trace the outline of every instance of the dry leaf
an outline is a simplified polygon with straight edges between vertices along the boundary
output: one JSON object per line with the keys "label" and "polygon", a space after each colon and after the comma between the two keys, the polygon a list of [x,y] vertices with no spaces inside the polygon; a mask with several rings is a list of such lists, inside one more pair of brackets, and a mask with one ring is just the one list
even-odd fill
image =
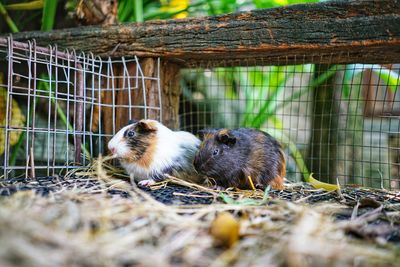
{"label": "dry leaf", "polygon": [[313,173],[311,173],[307,182],[309,182],[314,188],[319,189],[324,189],[328,191],[332,191],[340,189],[339,188],[339,186],[337,185],[321,182],[316,179],[313,177]]}
{"label": "dry leaf", "polygon": [[[4,127],[6,126],[6,122],[7,116],[6,117],[7,101],[7,89],[0,86],[0,127],[0,143],[0,155],[4,153],[5,145],[6,142],[5,137],[5,132]],[[13,128],[11,127],[19,128],[24,126],[25,122],[25,117],[16,100],[12,97],[11,114],[11,120],[8,121],[8,128]],[[18,130],[11,130],[9,136],[9,146],[15,145],[18,141],[22,131]],[[4,84],[4,78],[3,73],[0,73],[0,85]]]}

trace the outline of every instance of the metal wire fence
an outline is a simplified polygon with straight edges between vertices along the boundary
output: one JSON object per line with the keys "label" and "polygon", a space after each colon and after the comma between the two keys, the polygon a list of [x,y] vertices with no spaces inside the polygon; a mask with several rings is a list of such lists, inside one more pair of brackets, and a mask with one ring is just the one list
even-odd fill
{"label": "metal wire fence", "polygon": [[254,127],[268,132],[279,140],[284,146],[287,157],[287,179],[297,181],[314,173],[315,178],[332,183],[351,184],[392,189],[398,189],[400,180],[400,96],[397,89],[400,83],[399,77],[399,65],[350,64],[342,65],[327,64],[323,65],[306,64],[300,60],[293,65],[286,65],[284,58],[279,66],[268,66],[267,62],[257,62],[260,66],[254,66],[249,62],[221,62],[216,66],[204,64],[194,65],[182,71],[182,97],[180,107],[180,121],[182,129],[195,132],[203,128],[221,128]]}
{"label": "metal wire fence", "polygon": [[[36,46],[35,42],[22,43],[0,37],[0,71],[3,75],[0,80],[0,158],[3,177],[52,175],[88,164],[91,158],[106,151],[106,144],[110,137],[131,119],[146,118],[150,112],[153,117],[161,118],[161,100],[159,76],[160,62],[156,60],[154,73],[144,73],[139,58],[102,59],[91,54],[77,53],[73,51],[59,51],[56,46],[42,47]],[[149,86],[157,90],[150,95],[145,88]]]}
{"label": "metal wire fence", "polygon": [[[400,188],[400,97],[397,89],[400,83],[399,65],[353,64],[308,64],[303,60],[297,60],[296,64],[290,65],[283,58],[280,64],[273,66],[256,58],[254,62],[237,60],[210,65],[200,62],[182,70],[181,77],[180,128],[194,133],[203,128],[219,128],[253,127],[267,131],[283,144],[287,157],[287,179],[298,181],[314,172],[314,177],[332,183],[350,184],[395,189]],[[160,60],[155,60],[154,68],[143,68],[144,61],[137,58],[102,58],[73,51],[59,51],[56,46],[42,47],[36,46],[35,42],[21,43],[9,39],[0,39],[0,159],[3,177],[53,175],[86,165],[100,153],[106,153],[106,143],[129,119],[152,118],[162,120],[162,98],[160,84]],[[320,62],[327,62],[325,54]]]}

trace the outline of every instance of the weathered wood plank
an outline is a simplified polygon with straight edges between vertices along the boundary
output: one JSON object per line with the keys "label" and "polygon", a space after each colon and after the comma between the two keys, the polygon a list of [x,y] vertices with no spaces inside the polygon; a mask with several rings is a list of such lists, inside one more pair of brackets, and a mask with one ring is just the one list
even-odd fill
{"label": "weathered wood plank", "polygon": [[185,19],[181,20],[153,21],[141,24],[127,24],[108,26],[93,26],[60,30],[49,32],[26,32],[13,35],[16,40],[26,40],[35,38],[39,45],[56,44],[60,47],[93,52],[102,56],[127,56],[136,55],[144,57],[162,57],[189,65],[204,62],[214,65],[231,65],[230,60],[241,60],[240,64],[262,64],[323,63],[347,63],[351,62],[370,63],[387,63],[400,62],[400,0],[366,0],[362,1],[339,1],[294,5],[286,7],[251,11],[211,17]]}
{"label": "weathered wood plank", "polygon": [[[314,172],[320,181],[336,183],[335,178],[337,175],[337,170],[338,164],[337,159],[338,135],[338,114],[339,104],[335,97],[335,86],[337,78],[336,74],[321,85],[313,89],[313,100],[311,128],[311,134],[308,161],[311,172]],[[329,66],[325,65],[316,65],[314,76],[316,78],[328,70]]]}

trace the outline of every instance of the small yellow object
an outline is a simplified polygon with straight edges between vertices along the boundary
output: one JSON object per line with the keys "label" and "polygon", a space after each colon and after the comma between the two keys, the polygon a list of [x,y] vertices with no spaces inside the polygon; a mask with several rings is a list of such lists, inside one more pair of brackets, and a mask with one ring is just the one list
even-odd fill
{"label": "small yellow object", "polygon": [[274,0],[275,4],[282,5],[288,5],[289,4],[288,0]]}
{"label": "small yellow object", "polygon": [[[160,9],[160,11],[173,13],[177,12],[178,13],[172,17],[180,19],[182,18],[186,18],[188,16],[188,12],[186,11],[185,11],[188,7],[190,3],[190,1],[188,0],[162,0],[161,2],[162,6]],[[178,12],[181,11],[183,12]]]}
{"label": "small yellow object", "polygon": [[[6,115],[7,97],[7,93],[6,88],[0,86],[0,144],[0,155],[4,154],[5,144],[5,137],[6,137],[4,128],[6,124]],[[25,117],[22,112],[17,102],[12,98],[11,113],[11,119],[8,123],[8,127],[20,127],[24,126],[25,122]],[[15,145],[18,141],[20,135],[21,135],[22,131],[12,130],[9,135],[9,146]],[[0,85],[4,83],[4,78],[3,73],[0,73]]]}
{"label": "small yellow object", "polygon": [[248,179],[251,187],[254,192],[256,189],[252,180],[251,176],[248,176]]}
{"label": "small yellow object", "polygon": [[328,191],[332,191],[340,189],[339,188],[339,186],[337,185],[321,182],[314,178],[313,179],[313,174],[312,172],[309,176],[308,180],[307,182],[311,184],[314,188],[319,189],[324,189]]}
{"label": "small yellow object", "polygon": [[211,224],[210,233],[213,236],[216,243],[218,245],[226,247],[230,247],[238,241],[239,237],[239,233],[240,225],[238,220],[233,217],[233,215],[227,212],[223,212],[217,215],[217,216]]}

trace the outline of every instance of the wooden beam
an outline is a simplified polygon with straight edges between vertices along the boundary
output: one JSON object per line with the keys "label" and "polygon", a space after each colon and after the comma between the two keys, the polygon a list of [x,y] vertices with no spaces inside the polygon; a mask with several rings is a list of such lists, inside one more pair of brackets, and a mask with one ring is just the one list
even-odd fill
{"label": "wooden beam", "polygon": [[387,63],[400,62],[400,0],[361,0],[356,1],[344,1],[324,2],[313,4],[302,4],[276,8],[250,11],[212,17],[194,18],[180,20],[152,21],[141,24],[132,23],[106,27],[94,26],[66,29],[49,32],[26,32],[13,35],[15,40],[24,40],[35,39],[39,45],[57,44],[59,47],[92,52],[101,56],[122,56],[161,57],[187,65],[198,64],[213,66],[219,65],[252,64],[334,63]]}

